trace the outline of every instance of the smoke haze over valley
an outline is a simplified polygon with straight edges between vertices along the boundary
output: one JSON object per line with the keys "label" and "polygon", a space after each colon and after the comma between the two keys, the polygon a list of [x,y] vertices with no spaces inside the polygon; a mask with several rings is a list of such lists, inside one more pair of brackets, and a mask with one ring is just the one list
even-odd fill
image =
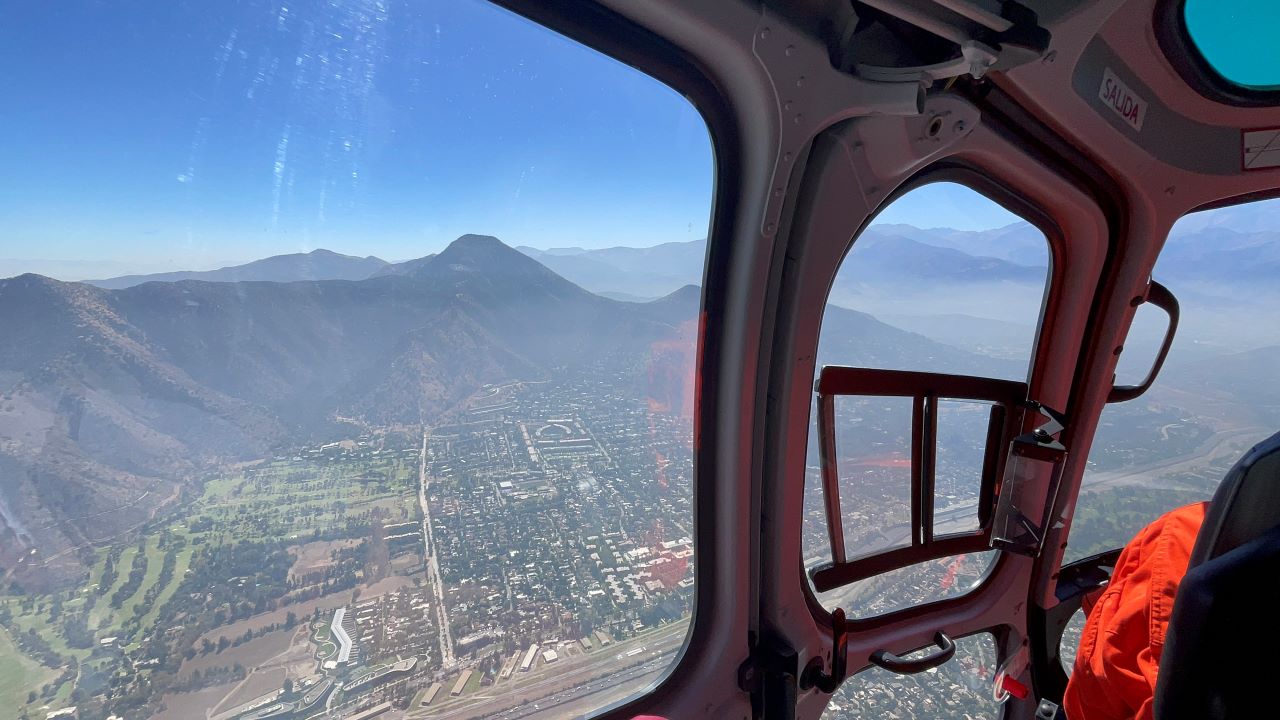
{"label": "smoke haze over valley", "polygon": [[[128,581],[113,580],[110,606],[129,611],[132,582],[150,583],[137,559],[176,528],[205,533],[225,502],[244,518],[278,516],[268,503],[241,498],[245,492],[291,493],[301,468],[342,499],[307,511],[318,517],[331,507],[338,517],[308,537],[361,543],[363,568],[340,584],[401,580],[391,560],[439,596],[430,605],[471,609],[424,623],[414,646],[443,673],[452,669],[451,646],[492,628],[464,589],[479,578],[522,583],[496,555],[472,556],[472,547],[520,548],[537,540],[510,540],[508,523],[524,528],[541,491],[571,507],[592,501],[610,471],[629,500],[602,501],[589,517],[614,517],[616,503],[644,505],[629,536],[647,536],[688,521],[686,494],[692,473],[689,435],[705,241],[594,249],[510,247],[496,237],[465,234],[437,253],[401,262],[318,249],[209,270],[67,282],[29,273],[0,281],[0,488],[0,572],[11,591],[58,598],[101,576],[103,595],[123,548],[138,543]],[[1275,296],[1277,233],[1209,222],[1175,231],[1155,275],[1183,299],[1183,328],[1160,381],[1147,396],[1104,413],[1069,553],[1113,547],[1160,510],[1206,494],[1247,439],[1280,424],[1280,393],[1257,379],[1273,375],[1277,319],[1254,312],[1254,301]],[[874,224],[855,244],[835,280],[824,314],[818,362],[1025,379],[1045,291],[1049,251],[1038,230],[1021,223],[982,232]],[[79,623],[106,623],[146,643],[139,652],[164,661],[174,688],[161,703],[183,703],[193,677],[177,653],[228,621],[244,622],[319,591],[285,589],[274,600],[206,605],[234,611],[170,639],[146,638],[145,629],[190,605],[180,597],[165,604],[159,621],[139,603],[131,620],[94,618],[91,602],[59,631],[71,643]],[[349,515],[368,473],[348,462],[394,462],[367,449],[407,454],[441,477],[420,487],[425,524],[441,535],[421,541],[431,555],[386,548],[376,528],[418,523],[406,509]],[[892,480],[894,464],[874,454],[907,424],[899,406],[872,402],[839,415],[839,438],[847,453],[869,452]],[[1163,330],[1162,318],[1142,309],[1120,362],[1120,381],[1143,374]],[[559,434],[577,454],[589,440],[611,449],[525,470],[509,446],[517,426],[530,453]],[[660,588],[679,587],[688,565],[678,563],[652,575],[660,587],[639,606],[650,624],[687,617],[687,607]],[[296,534],[214,546],[188,561],[205,574],[224,551],[307,553]],[[578,478],[575,491],[544,488],[530,495],[515,488],[556,471]],[[825,531],[809,512],[805,526],[806,558],[822,556]],[[924,575],[892,591],[904,603],[932,582]],[[1143,475],[1172,461],[1182,472],[1156,482]],[[23,648],[56,663],[29,630]],[[545,599],[555,608],[574,594],[562,587]],[[58,616],[27,612],[22,622],[54,623]],[[502,486],[496,506],[475,488]],[[660,636],[670,644],[682,637],[675,622]],[[465,518],[425,514],[469,507]],[[229,475],[240,480],[233,494],[220,496]],[[967,451],[943,444],[952,464]],[[871,493],[871,516],[889,517]],[[423,447],[393,450],[418,435]],[[811,477],[805,503],[818,501]]]}
{"label": "smoke haze over valley", "polygon": [[[216,271],[123,277],[76,284],[28,274],[0,282],[0,330],[8,340],[0,354],[0,524],[5,541],[0,563],[6,572],[53,578],[73,578],[78,566],[74,549],[112,537],[177,501],[194,476],[213,463],[258,458],[287,443],[339,435],[355,426],[408,425],[435,418],[485,384],[517,379],[539,379],[593,362],[622,362],[677,334],[695,318],[705,242],[668,243],[646,248],[513,250],[491,236],[463,236],[439,254],[397,264],[325,251],[279,256]],[[924,230],[904,225],[874,225],[855,246],[833,289],[823,344],[824,359],[845,364],[944,370],[1020,378],[1030,350],[1048,263],[1041,234],[1024,223],[987,231]],[[1275,318],[1252,313],[1242,298],[1271,296],[1280,264],[1274,232],[1253,229],[1260,221],[1250,215],[1175,232],[1155,274],[1184,298],[1184,335],[1196,338],[1191,347],[1171,355],[1169,378],[1193,378],[1231,393],[1243,392],[1233,368],[1252,368],[1273,342]],[[1140,374],[1163,327],[1140,314],[1121,373]],[[41,555],[18,563],[33,548]]]}

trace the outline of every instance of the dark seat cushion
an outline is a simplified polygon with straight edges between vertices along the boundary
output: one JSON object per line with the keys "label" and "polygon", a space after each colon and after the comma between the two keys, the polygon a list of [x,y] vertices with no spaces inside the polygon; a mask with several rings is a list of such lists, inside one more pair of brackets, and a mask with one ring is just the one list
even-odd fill
{"label": "dark seat cushion", "polygon": [[1158,677],[1153,715],[1159,720],[1219,720],[1241,718],[1280,717],[1280,696],[1276,691],[1280,666],[1280,526],[1260,537],[1192,568],[1184,578],[1177,597]]}
{"label": "dark seat cushion", "polygon": [[1154,701],[1155,720],[1214,720],[1250,717],[1280,717],[1280,704],[1263,711],[1260,704],[1276,703],[1277,672],[1280,668],[1280,432],[1252,448],[1227,474],[1214,496],[1196,540],[1187,572],[1179,587],[1162,654]]}
{"label": "dark seat cushion", "polygon": [[1191,556],[1190,567],[1218,556],[1262,535],[1280,523],[1280,432],[1254,446],[1232,469],[1223,480],[1215,494]]}

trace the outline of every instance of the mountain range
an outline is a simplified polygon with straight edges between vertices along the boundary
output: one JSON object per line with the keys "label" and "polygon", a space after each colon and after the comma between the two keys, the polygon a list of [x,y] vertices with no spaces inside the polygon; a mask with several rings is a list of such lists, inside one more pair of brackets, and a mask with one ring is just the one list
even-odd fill
{"label": "mountain range", "polygon": [[[1023,223],[987,232],[966,232],[943,229],[924,230],[903,225],[873,225],[858,242],[858,259],[867,266],[866,276],[889,285],[907,274],[943,282],[969,282],[977,272],[990,281],[1042,282],[1047,250],[1042,236],[1029,225]],[[670,242],[644,248],[620,247],[589,249],[578,247],[539,249],[520,245],[516,249],[586,290],[616,298],[642,301],[661,297],[689,284],[701,285],[706,252],[706,239],[683,242]],[[107,289],[120,289],[148,282],[173,282],[181,280],[294,282],[308,280],[360,280],[383,276],[411,274],[433,256],[392,263],[376,257],[356,257],[319,249],[308,253],[286,254],[213,270],[131,275],[84,282]]]}
{"label": "mountain range", "polygon": [[[213,282],[206,280],[149,281],[116,290],[25,274],[0,283],[0,413],[0,568],[12,570],[20,557],[36,549],[19,567],[23,582],[66,580],[83,571],[75,549],[104,540],[145,522],[212,466],[266,456],[276,449],[351,432],[349,422],[365,427],[410,426],[433,422],[488,382],[544,379],[590,367],[637,375],[663,406],[686,409],[700,290],[689,285],[648,303],[622,302],[591,293],[493,237],[467,235],[434,256],[380,269],[367,279]],[[975,371],[988,360],[886,325],[865,314],[833,307],[827,315],[835,342],[823,352],[852,363],[969,362]]]}
{"label": "mountain range", "polygon": [[129,275],[99,280],[87,280],[83,282],[106,289],[121,289],[148,282],[175,282],[183,280],[201,280],[215,282],[265,281],[286,282],[309,280],[364,280],[391,264],[374,256],[360,257],[345,255],[323,249],[318,249],[310,252],[274,256],[240,265],[205,271],[181,271],[142,275]]}
{"label": "mountain range", "polygon": [[[1044,285],[1049,260],[1047,244],[1039,230],[1024,221],[986,231],[963,231],[944,228],[924,229],[902,224],[873,224],[853,247],[851,263],[839,274],[833,297],[846,306],[860,306],[860,300],[874,300],[880,289],[900,289],[904,282],[970,286],[980,284],[1030,288],[1037,296]],[[1280,269],[1280,241],[1256,209],[1237,218],[1217,216],[1188,216],[1172,232],[1156,270],[1156,276],[1186,286],[1189,292],[1200,292],[1206,284],[1258,283],[1272,279]],[[569,247],[543,249],[521,246],[516,249],[588,291],[616,299],[643,301],[661,297],[689,284],[701,284],[706,251],[706,240],[664,243],[645,248],[619,247],[592,249]],[[107,289],[120,289],[148,282],[199,280],[218,282],[261,281],[361,280],[376,277],[411,274],[433,256],[392,263],[376,257],[358,257],[323,250],[283,255],[213,270],[131,275],[84,282]],[[973,314],[997,320],[1012,319],[992,316],[991,308],[976,305]]]}
{"label": "mountain range", "polygon": [[[193,481],[218,464],[262,457],[276,449],[351,433],[351,422],[363,428],[431,424],[487,382],[550,378],[586,367],[636,375],[655,406],[688,412],[688,383],[706,248],[704,240],[639,248],[516,250],[489,236],[466,235],[436,254],[397,263],[324,251],[278,256],[218,270],[121,277],[73,284],[30,273],[0,281],[0,476],[0,571],[47,583],[81,576],[77,549],[117,536],[176,501]],[[1025,223],[978,233],[893,225],[874,226],[854,245],[853,261],[840,274],[826,311],[819,361],[1019,378],[1025,372],[1047,266],[1043,237]],[[1248,306],[1248,298],[1275,291],[1273,279],[1280,268],[1273,232],[1213,223],[1174,232],[1156,273],[1191,301],[1182,332],[1209,327],[1181,357],[1200,363],[1203,383],[1242,393],[1221,370],[1263,364],[1272,351],[1253,352],[1240,338],[1259,336],[1269,321]],[[1242,352],[1233,362],[1212,363],[1223,352]],[[1162,324],[1144,332],[1158,338]]]}

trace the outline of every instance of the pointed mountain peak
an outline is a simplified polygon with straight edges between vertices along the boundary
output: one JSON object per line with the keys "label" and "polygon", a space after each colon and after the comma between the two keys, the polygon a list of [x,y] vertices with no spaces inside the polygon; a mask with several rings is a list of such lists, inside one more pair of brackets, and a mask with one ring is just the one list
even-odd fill
{"label": "pointed mountain peak", "polygon": [[495,245],[507,247],[504,243],[495,236],[480,234],[474,234],[468,233],[457,238],[451,245],[461,244],[462,245]]}
{"label": "pointed mountain peak", "polygon": [[474,290],[482,286],[495,287],[501,285],[505,292],[520,292],[538,288],[551,293],[566,296],[586,292],[558,275],[536,260],[527,256],[493,236],[469,234],[458,238],[437,255],[403,264],[404,274],[417,279],[435,283],[439,286],[467,286]]}
{"label": "pointed mountain peak", "polygon": [[465,253],[489,253],[506,251],[518,252],[508,246],[496,237],[488,235],[470,234],[464,234],[452,242],[439,254],[443,257]]}
{"label": "pointed mountain peak", "polygon": [[438,269],[446,268],[453,270],[491,271],[499,269],[506,270],[517,268],[542,268],[541,264],[507,245],[497,238],[489,235],[466,234],[456,239],[437,255],[430,265]]}

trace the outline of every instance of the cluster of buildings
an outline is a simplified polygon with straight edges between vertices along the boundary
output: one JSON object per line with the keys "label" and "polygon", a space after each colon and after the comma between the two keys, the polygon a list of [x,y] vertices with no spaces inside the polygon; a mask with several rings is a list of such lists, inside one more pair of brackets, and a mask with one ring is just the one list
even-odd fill
{"label": "cluster of buildings", "polygon": [[651,412],[643,399],[622,397],[589,380],[529,385],[504,396],[501,404],[475,407],[461,423],[433,429],[428,440],[428,501],[452,634],[459,655],[482,652],[490,644],[523,646],[551,636],[583,637],[598,627],[627,631],[636,626],[639,611],[673,599],[673,615],[687,610],[692,593],[693,566],[691,488],[692,458],[690,425],[677,417]]}
{"label": "cluster of buildings", "polygon": [[358,665],[362,657],[372,658],[420,656],[424,658],[438,656],[435,617],[430,611],[430,599],[428,590],[422,586],[414,585],[385,593],[369,599],[336,609],[327,621],[329,636],[336,647],[336,652],[323,660],[323,670],[335,670]]}
{"label": "cluster of buildings", "polygon": [[[472,408],[454,424],[430,429],[426,439],[425,490],[430,529],[424,544],[422,521],[388,521],[380,532],[394,559],[398,547],[413,548],[428,560],[414,584],[337,610],[326,621],[337,650],[323,665],[341,685],[344,704],[366,689],[364,703],[376,699],[392,675],[410,673],[423,690],[420,707],[465,695],[480,676],[491,683],[569,661],[645,628],[687,615],[692,601],[693,580],[691,427],[688,419],[651,411],[645,400],[608,391],[609,384],[588,378],[562,383],[532,383],[495,395],[499,400]],[[320,455],[374,452],[358,443],[305,450]],[[416,665],[382,667],[385,658],[413,659]]]}

